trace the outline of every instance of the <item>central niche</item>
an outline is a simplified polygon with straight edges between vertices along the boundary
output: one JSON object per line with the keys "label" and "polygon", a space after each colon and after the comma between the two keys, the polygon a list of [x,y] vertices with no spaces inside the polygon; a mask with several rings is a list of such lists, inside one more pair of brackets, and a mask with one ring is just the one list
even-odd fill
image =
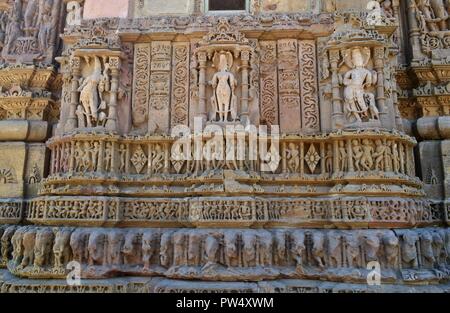
{"label": "central niche", "polygon": [[251,86],[249,78],[255,56],[253,48],[248,40],[240,33],[232,29],[226,19],[221,19],[218,24],[217,28],[206,36],[198,45],[195,51],[196,60],[198,64],[198,87],[199,99],[198,112],[207,122],[217,124],[239,124],[258,123],[253,117],[249,121],[249,114],[254,111],[259,111],[257,100],[258,97],[254,96],[254,86]]}

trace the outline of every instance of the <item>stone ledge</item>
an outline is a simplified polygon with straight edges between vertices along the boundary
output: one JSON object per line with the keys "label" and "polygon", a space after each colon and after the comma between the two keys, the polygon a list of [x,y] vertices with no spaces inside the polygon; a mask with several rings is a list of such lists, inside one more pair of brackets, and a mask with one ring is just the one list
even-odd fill
{"label": "stone ledge", "polygon": [[4,270],[0,270],[0,293],[7,293],[182,293],[186,292],[199,293],[294,293],[450,293],[450,285],[428,285],[422,286],[404,285],[384,284],[380,286],[370,286],[363,284],[336,283],[305,280],[290,280],[262,281],[257,283],[239,282],[205,282],[172,280],[161,278],[115,278],[99,280],[83,280],[81,286],[69,286],[65,280],[41,280],[19,279],[11,275]]}

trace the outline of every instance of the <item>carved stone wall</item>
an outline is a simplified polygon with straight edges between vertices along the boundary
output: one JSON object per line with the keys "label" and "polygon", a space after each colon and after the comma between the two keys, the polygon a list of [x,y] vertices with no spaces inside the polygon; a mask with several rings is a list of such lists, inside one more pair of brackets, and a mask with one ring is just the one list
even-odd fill
{"label": "carved stone wall", "polygon": [[[94,7],[103,1],[17,0],[0,4],[0,288],[1,292],[101,292],[263,291],[276,292],[365,291],[371,262],[380,264],[383,287],[388,292],[448,291],[450,267],[448,185],[448,114],[448,9],[442,1],[249,1],[246,14],[208,11],[204,1],[120,1],[100,12]],[[80,266],[83,288],[62,286],[72,260]],[[32,279],[41,279],[39,288]],[[124,278],[119,284],[112,277]]]}

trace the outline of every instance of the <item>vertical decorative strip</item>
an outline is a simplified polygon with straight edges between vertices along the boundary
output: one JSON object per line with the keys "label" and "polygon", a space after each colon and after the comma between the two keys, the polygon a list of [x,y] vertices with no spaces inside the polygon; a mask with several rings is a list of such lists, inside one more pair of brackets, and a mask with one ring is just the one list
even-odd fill
{"label": "vertical decorative strip", "polygon": [[299,75],[298,46],[298,41],[294,39],[284,39],[277,42],[278,54],[278,83],[279,101],[280,123],[280,129],[282,133],[297,133],[301,131],[301,113],[300,98]]}
{"label": "vertical decorative strip", "polygon": [[279,123],[278,103],[277,78],[277,47],[275,41],[261,41],[260,44],[261,51],[260,66],[260,72],[261,104],[261,122],[268,125],[278,125]]}
{"label": "vertical decorative strip", "polygon": [[150,65],[150,44],[136,44],[135,48],[134,63],[134,77],[133,94],[132,123],[134,129],[141,129],[145,131],[147,130],[148,115],[149,93]]}
{"label": "vertical decorative strip", "polygon": [[302,107],[302,126],[304,131],[309,132],[316,132],[320,131],[320,124],[318,98],[317,74],[316,67],[316,48],[315,41],[311,40],[303,40],[299,42],[300,79],[300,84]]}
{"label": "vertical decorative strip", "polygon": [[171,51],[172,49],[171,42],[167,41],[155,41],[151,43],[151,64],[150,87],[149,123],[148,134],[166,134],[169,132],[170,116],[170,91],[171,69]]}
{"label": "vertical decorative strip", "polygon": [[173,68],[172,86],[171,119],[171,127],[182,124],[183,125],[188,125],[189,117],[189,106],[188,108],[189,100],[189,59],[190,43],[174,43],[173,48],[172,64]]}

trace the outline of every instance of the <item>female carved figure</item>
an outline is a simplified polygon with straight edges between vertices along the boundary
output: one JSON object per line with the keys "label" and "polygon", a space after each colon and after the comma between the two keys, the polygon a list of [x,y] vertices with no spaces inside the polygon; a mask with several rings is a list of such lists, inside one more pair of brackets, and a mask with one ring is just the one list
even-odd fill
{"label": "female carved figure", "polygon": [[418,13],[417,11],[419,22],[423,31],[427,31],[426,30],[427,25],[429,29],[431,31],[437,31],[439,30],[436,24],[435,20],[435,16],[433,10],[431,6],[430,0],[414,0],[416,1],[416,5],[419,11]]}
{"label": "female carved figure", "polygon": [[84,115],[86,116],[87,127],[92,127],[93,122],[95,123],[98,118],[98,110],[99,102],[98,87],[99,83],[102,78],[102,68],[100,60],[97,56],[94,59],[94,69],[91,75],[85,78],[82,83],[78,90],[80,93],[80,102],[83,107],[84,111]]}
{"label": "female carved figure", "polygon": [[433,10],[434,16],[437,20],[438,25],[440,30],[443,31],[443,30],[447,30],[447,21],[449,16],[444,4],[443,0],[430,0],[430,5]]}
{"label": "female carved figure", "polygon": [[358,122],[362,122],[362,118],[379,119],[379,112],[375,104],[375,96],[371,93],[366,91],[365,89],[377,83],[377,76],[376,72],[371,71],[365,68],[369,62],[370,56],[370,49],[366,47],[366,48],[357,47],[345,51],[344,60],[347,65],[352,68],[352,69],[345,74],[343,81],[345,87],[344,92],[345,101],[344,106],[348,118],[352,117]]}
{"label": "female carved figure", "polygon": [[52,18],[52,14],[53,0],[46,0],[39,4],[39,13],[37,23],[38,28],[39,27],[38,37],[39,49],[43,55],[49,46],[50,42],[50,38],[52,31],[52,25],[53,23]]}
{"label": "female carved figure", "polygon": [[219,57],[219,70],[213,77],[211,84],[214,90],[214,94],[212,98],[212,120],[215,120],[218,113],[219,117],[218,121],[225,122],[228,120],[228,115],[231,114],[232,121],[235,121],[237,117],[237,107],[235,89],[237,86],[237,81],[232,73],[228,72],[232,61],[232,56],[230,52],[226,53],[222,51]]}
{"label": "female carved figure", "polygon": [[297,147],[294,143],[289,143],[288,148],[287,150],[286,148],[286,157],[288,160],[288,168],[289,172],[293,173],[297,173],[300,165],[300,153]]}
{"label": "female carved figure", "polygon": [[24,18],[24,29],[27,36],[32,36],[33,32],[34,27],[35,28],[37,21],[38,6],[38,0],[28,0],[27,5],[25,10],[23,20]]}

